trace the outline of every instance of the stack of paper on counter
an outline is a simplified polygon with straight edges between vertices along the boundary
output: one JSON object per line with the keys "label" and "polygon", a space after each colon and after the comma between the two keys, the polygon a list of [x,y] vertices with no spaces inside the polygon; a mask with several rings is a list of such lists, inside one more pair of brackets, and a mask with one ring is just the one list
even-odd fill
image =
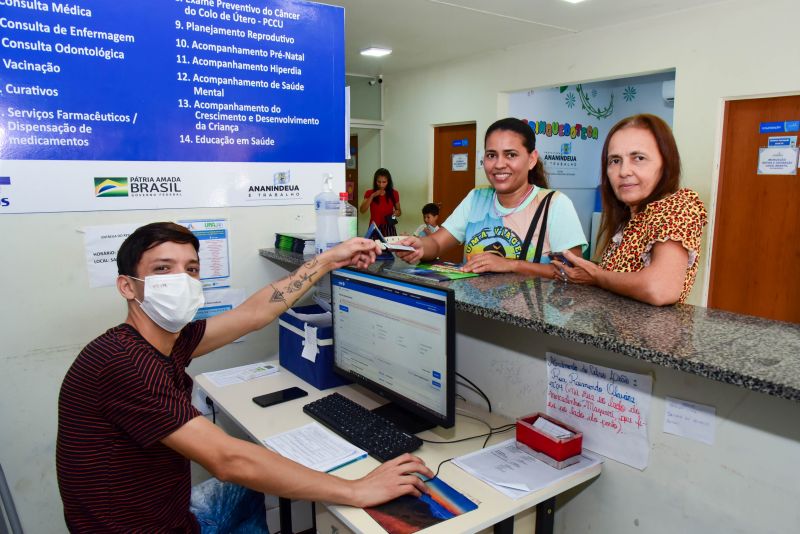
{"label": "stack of paper on counter", "polygon": [[203,373],[204,376],[208,378],[211,383],[218,387],[222,387],[241,383],[275,373],[279,371],[278,367],[274,364],[269,362],[257,362],[259,363],[250,364],[222,370]]}
{"label": "stack of paper on counter", "polygon": [[314,422],[298,428],[260,440],[263,444],[283,456],[312,469],[323,472],[328,472],[366,457],[367,453],[331,432],[318,423]]}
{"label": "stack of paper on counter", "polygon": [[488,483],[497,490],[511,498],[516,499],[539,490],[568,477],[573,474],[601,463],[600,457],[584,450],[578,463],[560,470],[549,466],[517,447],[514,438],[496,445],[454,459],[453,463],[472,475]]}

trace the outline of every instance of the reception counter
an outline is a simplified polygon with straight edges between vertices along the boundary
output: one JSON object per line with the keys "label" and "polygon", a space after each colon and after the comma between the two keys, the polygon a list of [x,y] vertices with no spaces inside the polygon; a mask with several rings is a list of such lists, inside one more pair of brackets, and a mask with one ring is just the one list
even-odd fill
{"label": "reception counter", "polygon": [[[454,290],[458,309],[478,316],[572,341],[754,391],[800,402],[800,325],[769,320],[690,305],[658,307],[648,305],[596,288],[510,274],[492,274],[445,283]],[[270,249],[260,249],[262,256],[289,270],[297,268],[304,260],[302,255]],[[383,264],[381,268],[392,269],[392,265]]]}
{"label": "reception counter", "polygon": [[[688,305],[653,307],[594,288],[504,274],[494,274],[450,282],[457,301],[456,335],[457,371],[485,391],[495,411],[512,418],[546,409],[548,394],[547,354],[556,354],[582,362],[626,372],[644,374],[652,378],[651,402],[645,416],[647,463],[642,470],[606,457],[602,475],[573,492],[558,498],[554,532],[635,534],[700,533],[795,533],[800,522],[800,370],[800,326]],[[678,400],[705,406],[714,416],[702,421],[712,439],[704,441],[671,433],[664,423],[674,422],[674,414],[668,413]],[[280,266],[269,276],[280,277],[304,262],[303,256],[263,249],[260,254]],[[464,383],[457,391],[475,405],[482,400]],[[443,476],[458,468],[446,463],[442,468]],[[388,269],[395,265],[375,265],[370,269]]]}

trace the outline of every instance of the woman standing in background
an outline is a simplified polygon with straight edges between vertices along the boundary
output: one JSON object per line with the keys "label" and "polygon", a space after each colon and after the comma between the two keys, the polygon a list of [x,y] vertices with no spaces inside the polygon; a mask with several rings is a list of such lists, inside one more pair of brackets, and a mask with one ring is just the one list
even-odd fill
{"label": "woman standing in background", "polygon": [[384,236],[397,236],[396,227],[397,221],[396,217],[400,216],[401,212],[399,192],[395,190],[390,172],[384,168],[380,168],[374,172],[373,183],[373,188],[365,192],[363,200],[359,208],[360,213],[366,213],[368,207],[370,212],[370,223],[374,222]]}

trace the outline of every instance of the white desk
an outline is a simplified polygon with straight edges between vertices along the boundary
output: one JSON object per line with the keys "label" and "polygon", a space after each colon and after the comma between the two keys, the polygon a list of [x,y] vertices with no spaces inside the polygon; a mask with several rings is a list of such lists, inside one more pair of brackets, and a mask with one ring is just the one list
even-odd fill
{"label": "white desk", "polygon": [[[384,399],[358,386],[346,386],[320,391],[286,370],[241,384],[216,388],[205,376],[197,375],[196,382],[213,401],[216,407],[233,419],[257,442],[266,437],[298,427],[314,420],[302,411],[302,406],[333,391],[337,391],[368,408],[373,408],[385,403]],[[589,468],[553,485],[516,500],[509,498],[449,462],[443,465],[439,473],[441,479],[479,504],[477,509],[426,529],[425,533],[473,533],[495,525],[495,532],[512,532],[514,514],[537,506],[537,528],[552,531],[552,515],[555,496],[600,474],[600,465]],[[415,452],[434,472],[441,461],[471,452],[481,447],[485,437],[460,443],[441,445],[425,444]],[[325,505],[332,514],[354,532],[385,534],[384,530],[360,508],[336,505]],[[437,428],[418,434],[425,439],[446,441],[486,433],[487,429],[484,424],[463,416],[457,416],[455,426],[450,429]],[[282,389],[297,385],[308,392],[308,396],[266,408],[258,407],[251,399],[255,396]],[[335,471],[336,476],[353,480],[365,475],[379,464],[375,459],[369,457]],[[471,405],[457,403],[458,407],[465,409],[496,427],[508,422],[505,418],[488,413]],[[512,431],[493,436],[490,444],[506,440],[514,435]]]}

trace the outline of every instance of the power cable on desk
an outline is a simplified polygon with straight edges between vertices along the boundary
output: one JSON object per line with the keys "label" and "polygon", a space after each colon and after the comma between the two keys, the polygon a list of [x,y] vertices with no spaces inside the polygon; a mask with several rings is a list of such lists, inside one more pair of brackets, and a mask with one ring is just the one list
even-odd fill
{"label": "power cable on desk", "polygon": [[[464,414],[460,414],[477,420],[485,423],[489,427],[490,431],[488,433],[449,441],[433,441],[420,438],[424,443],[437,444],[445,444],[456,443],[486,436],[486,439],[483,444],[482,448],[485,448],[491,436],[497,433],[507,432],[516,426],[516,423],[511,423],[497,427],[492,427],[486,422],[476,417]],[[451,457],[439,463],[433,478],[437,477],[442,466],[448,461],[452,461],[455,457]]]}
{"label": "power cable on desk", "polygon": [[473,382],[461,374],[456,371],[456,376],[461,378],[474,388],[474,390],[486,400],[488,406],[488,410],[491,414],[492,410],[492,406],[490,401],[487,395]]}
{"label": "power cable on desk", "polygon": [[[420,438],[424,443],[435,444],[449,444],[462,442],[483,437],[491,437],[493,434],[506,432],[516,427],[516,423],[510,423],[496,428],[490,427],[490,432],[459,439],[447,441],[434,441]],[[488,440],[488,438],[484,443],[484,448]]]}
{"label": "power cable on desk", "polygon": [[439,472],[443,464],[447,462],[451,461],[456,457],[453,457],[449,458],[440,462],[433,477],[431,478],[435,478],[438,477]]}

